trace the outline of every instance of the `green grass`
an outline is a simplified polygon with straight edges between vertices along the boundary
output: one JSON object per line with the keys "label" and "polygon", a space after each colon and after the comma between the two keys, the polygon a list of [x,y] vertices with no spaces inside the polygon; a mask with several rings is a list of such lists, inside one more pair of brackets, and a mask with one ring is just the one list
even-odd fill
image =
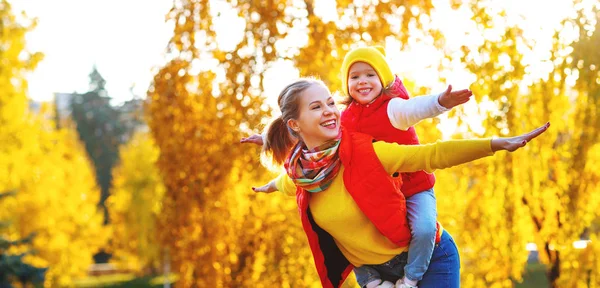
{"label": "green grass", "polygon": [[[155,288],[162,287],[164,279],[163,276],[148,276],[137,278],[132,274],[115,274],[111,275],[106,275],[89,277],[79,280],[74,283],[74,287],[81,288],[95,287],[114,288],[128,287],[137,288]],[[178,278],[175,274],[168,275],[168,281],[172,283],[176,282]]]}
{"label": "green grass", "polygon": [[135,279],[135,275],[130,273],[119,273],[117,274],[104,275],[96,276],[92,276],[80,279],[75,280],[73,284],[75,287],[79,288],[98,287],[102,287],[116,283],[120,283],[130,281]]}
{"label": "green grass", "polygon": [[113,285],[103,286],[106,288],[123,288],[127,287],[138,288],[147,288],[154,287],[152,288],[162,287],[162,284],[156,285],[151,284],[152,278],[154,277],[141,277],[143,278],[138,278],[128,281],[119,283],[111,284]]}
{"label": "green grass", "polygon": [[529,264],[526,268],[526,270],[523,276],[523,283],[515,283],[515,288],[530,288],[549,287],[549,283],[547,279],[546,272],[546,266],[542,264]]}

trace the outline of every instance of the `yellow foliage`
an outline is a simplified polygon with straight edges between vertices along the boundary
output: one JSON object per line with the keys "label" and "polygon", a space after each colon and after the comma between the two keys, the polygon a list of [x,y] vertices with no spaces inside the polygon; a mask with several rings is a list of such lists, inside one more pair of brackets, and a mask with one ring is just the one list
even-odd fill
{"label": "yellow foliage", "polygon": [[105,242],[105,234],[102,224],[102,215],[97,208],[100,193],[95,181],[90,163],[74,131],[67,129],[56,130],[48,114],[32,115],[27,108],[27,99],[25,94],[27,83],[23,74],[32,69],[41,58],[40,54],[30,55],[24,51],[24,35],[31,28],[18,25],[10,10],[10,5],[3,0],[0,4],[0,23],[2,27],[0,42],[3,48],[0,52],[3,63],[0,75],[0,191],[17,190],[16,196],[0,203],[0,219],[7,219],[12,221],[5,236],[9,239],[21,239],[33,232],[37,233],[31,248],[37,253],[25,259],[34,266],[49,267],[46,276],[45,286],[68,286],[74,277],[84,275],[93,260],[92,256]]}
{"label": "yellow foliage", "polygon": [[[567,59],[568,43],[554,36],[551,61],[555,69],[542,79],[529,84],[524,80],[528,68],[523,61],[524,53],[518,44],[530,41],[519,27],[511,25],[488,27],[491,23],[501,23],[507,16],[504,10],[491,15],[486,7],[492,2],[472,2],[472,9],[476,18],[487,25],[478,27],[483,33],[488,30],[503,31],[498,39],[484,39],[483,44],[475,50],[465,49],[462,59],[478,80],[471,88],[479,102],[490,104],[495,108],[484,112],[487,118],[483,124],[486,136],[514,135],[525,132],[548,121],[552,123],[550,130],[523,149],[512,154],[498,153],[494,157],[445,171],[439,171],[437,185],[439,215],[442,222],[454,221],[458,233],[457,242],[461,248],[462,272],[462,286],[467,287],[513,287],[511,279],[519,281],[527,258],[526,242],[536,242],[541,262],[548,264],[551,283],[556,284],[559,269],[566,267],[561,261],[571,253],[571,245],[599,214],[599,198],[594,195],[596,171],[583,172],[585,167],[593,164],[590,147],[598,142],[597,133],[598,119],[593,116],[598,107],[598,85],[586,78],[577,79],[590,84],[583,87],[566,88],[569,63],[577,61]],[[596,55],[587,53],[581,57],[598,64]],[[488,58],[490,62],[478,63],[480,58]],[[459,177],[466,177],[468,182],[458,181]],[[468,123],[468,118],[462,115],[463,123]],[[582,263],[571,262],[574,268]],[[574,277],[567,273],[564,279]],[[444,203],[444,198],[453,200]]]}
{"label": "yellow foliage", "polygon": [[113,170],[113,181],[110,196],[107,200],[107,207],[111,221],[112,233],[111,245],[113,258],[127,270],[140,271],[145,268],[156,271],[162,262],[162,252],[157,240],[156,222],[162,211],[162,201],[165,191],[164,185],[156,164],[159,155],[159,151],[150,135],[140,132],[133,136],[130,142],[120,148],[119,155],[120,163]]}
{"label": "yellow foliage", "polygon": [[46,277],[46,286],[67,285],[76,277],[84,275],[93,260],[93,256],[106,241],[106,232],[103,226],[103,217],[97,207],[99,199],[99,190],[95,182],[90,162],[74,131],[70,130],[45,130],[51,123],[31,117],[29,121],[20,124],[19,132],[2,136],[11,137],[16,145],[2,145],[0,171],[5,175],[10,175],[0,184],[1,189],[17,189],[17,194],[14,201],[8,201],[1,210],[4,215],[13,221],[9,229],[11,238],[17,239],[36,232],[32,247],[37,253],[27,258],[34,266],[49,267]]}
{"label": "yellow foliage", "polygon": [[[84,275],[88,268],[94,262],[92,257],[105,244],[107,231],[103,225],[103,215],[97,206],[100,192],[96,184],[91,164],[75,132],[71,130],[63,130],[47,133],[38,130],[38,134],[42,136],[40,148],[45,154],[33,155],[27,165],[35,167],[39,176],[25,182],[19,191],[18,200],[20,205],[13,211],[19,216],[16,222],[22,233],[37,232],[33,248],[39,252],[32,260],[40,265],[51,267],[46,275],[46,285],[68,285],[73,278]],[[30,142],[36,138],[28,138]]]}
{"label": "yellow foliage", "polygon": [[379,45],[385,45],[386,41],[392,39],[406,45],[411,37],[411,32],[423,31],[435,45],[439,45],[443,36],[428,25],[423,25],[423,19],[430,14],[433,7],[432,1],[407,0],[400,3],[392,1],[357,2],[353,1],[336,1],[337,11],[332,15],[327,15],[332,21],[325,20],[315,13],[316,2],[310,1],[304,1],[306,5],[308,25],[308,44],[299,49],[299,53],[293,59],[301,75],[318,75],[332,91],[341,90],[340,70],[343,58],[348,51],[360,44]]}
{"label": "yellow foliage", "polygon": [[[164,178],[166,192],[158,225],[161,243],[167,247],[181,286],[304,287],[318,285],[310,254],[298,222],[294,201],[280,196],[251,194],[249,187],[272,176],[259,167],[256,147],[235,146],[241,136],[240,129],[249,130],[257,126],[268,113],[263,102],[263,72],[280,59],[292,59],[302,75],[318,75],[334,90],[339,90],[339,66],[346,51],[359,44],[382,44],[391,39],[407,45],[412,32],[427,32],[434,45],[439,45],[444,37],[421,22],[433,7],[430,1],[404,1],[403,6],[383,0],[367,7],[352,1],[338,1],[336,13],[329,22],[315,14],[315,1],[228,2],[245,22],[245,32],[235,47],[228,50],[221,49],[216,38],[209,1],[177,1],[168,16],[176,22],[174,36],[169,45],[172,58],[157,74],[148,94],[148,117],[152,135],[161,151],[157,164]],[[460,108],[452,114],[466,133],[451,136],[456,138],[513,135],[525,132],[548,121],[553,122],[549,131],[514,154],[500,152],[494,157],[436,173],[439,221],[455,237],[462,255],[462,287],[513,287],[513,281],[519,281],[527,260],[526,243],[535,242],[540,249],[540,258],[551,267],[559,265],[569,246],[597,216],[600,198],[592,192],[597,191],[598,169],[590,157],[598,140],[598,86],[593,67],[599,67],[590,44],[578,54],[586,65],[577,68],[581,76],[575,87],[566,87],[570,73],[568,46],[555,37],[551,53],[554,70],[541,80],[524,81],[529,69],[522,52],[531,43],[523,29],[506,21],[508,11],[488,8],[492,1],[467,1],[464,5],[471,9],[473,25],[482,35],[491,31],[498,34],[496,38],[483,39],[478,47],[462,47],[458,54],[465,66],[478,79],[471,88],[478,103],[493,108],[479,111],[485,118],[483,136],[469,129],[469,119]],[[431,142],[440,138],[442,134],[435,128],[439,120],[427,120],[417,126],[422,142]],[[292,28],[305,28],[308,34],[307,43],[289,48],[277,44],[290,40]],[[384,25],[390,15],[401,16],[400,26]],[[568,260],[572,268],[593,265],[587,260]],[[453,8],[461,6],[453,0]]]}
{"label": "yellow foliage", "polygon": [[[280,0],[268,2],[246,1],[229,2],[245,21],[245,33],[232,51],[226,51],[217,46],[212,16],[209,0],[178,1],[167,17],[176,21],[174,33],[170,46],[173,59],[158,72],[148,94],[148,120],[152,135],[161,151],[157,164],[164,178],[166,190],[159,226],[160,242],[168,247],[175,272],[180,276],[178,284],[184,287],[200,286],[233,287],[319,287],[319,283],[305,236],[300,227],[295,200],[278,195],[255,195],[249,188],[263,182],[273,176],[260,167],[256,147],[236,146],[242,135],[239,130],[256,128],[267,114],[261,93],[263,89],[263,72],[271,65],[282,58],[295,60],[302,74],[320,74],[328,84],[336,81],[341,59],[353,41],[350,35],[359,35],[356,31],[364,29],[380,44],[389,33],[389,26],[381,25],[380,16],[403,14],[402,32],[407,31],[410,23],[420,25],[411,11],[405,12],[396,4],[378,4],[376,10],[361,18],[361,27],[348,26],[348,34],[337,28],[335,24],[325,23],[314,14],[314,1],[294,2]],[[308,22],[309,32],[308,48],[279,46],[280,40],[296,42],[289,30],[298,27]],[[422,4],[422,11],[428,13],[431,1],[410,1],[410,5]],[[357,283],[352,278],[346,285],[351,288]],[[219,80],[219,71],[225,71],[224,80]],[[404,39],[406,34],[397,31],[398,37]],[[348,9],[344,17],[352,16]],[[207,64],[200,67],[198,62]],[[300,48],[300,56],[295,55]]]}

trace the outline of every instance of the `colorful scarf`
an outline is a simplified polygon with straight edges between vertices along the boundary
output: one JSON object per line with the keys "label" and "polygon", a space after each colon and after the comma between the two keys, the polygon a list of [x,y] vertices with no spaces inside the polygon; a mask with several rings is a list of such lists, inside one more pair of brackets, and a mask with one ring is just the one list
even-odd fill
{"label": "colorful scarf", "polygon": [[309,192],[320,192],[325,190],[330,186],[338,171],[341,165],[338,149],[342,137],[338,136],[337,138],[315,148],[311,149],[305,149],[302,141],[299,141],[293,149],[291,154],[285,163],[285,167],[288,174],[297,186],[304,189]]}

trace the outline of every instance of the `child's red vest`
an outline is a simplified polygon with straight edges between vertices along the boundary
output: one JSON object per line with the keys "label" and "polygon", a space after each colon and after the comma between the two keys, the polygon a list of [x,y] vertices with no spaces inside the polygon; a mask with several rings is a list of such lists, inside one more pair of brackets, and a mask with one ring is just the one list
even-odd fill
{"label": "child's red vest", "polygon": [[[400,247],[408,247],[411,237],[410,229],[407,222],[405,197],[400,191],[399,182],[393,179],[385,170],[373,148],[373,138],[368,135],[344,130],[339,152],[340,158],[344,167],[343,179],[345,187],[362,211],[384,236]],[[317,270],[323,287],[340,287],[353,267],[341,252],[330,235],[316,224],[309,209],[310,193],[298,187],[296,195],[301,219],[314,259]]]}
{"label": "child's red vest", "polygon": [[[393,98],[385,94],[365,106],[354,101],[342,112],[341,119],[341,123],[349,130],[367,134],[373,136],[376,140],[407,145],[415,145],[420,143],[413,127],[405,131],[397,129],[391,123],[387,113],[388,103]],[[407,198],[419,192],[433,188],[435,181],[435,176],[422,171],[411,173],[401,173],[402,177],[402,184],[401,190]],[[400,98],[408,99],[408,95],[399,95]]]}

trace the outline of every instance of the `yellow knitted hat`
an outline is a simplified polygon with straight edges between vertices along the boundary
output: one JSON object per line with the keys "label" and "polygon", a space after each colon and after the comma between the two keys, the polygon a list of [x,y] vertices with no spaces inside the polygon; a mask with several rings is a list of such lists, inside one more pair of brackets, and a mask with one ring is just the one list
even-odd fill
{"label": "yellow knitted hat", "polygon": [[341,68],[342,86],[343,91],[349,96],[348,85],[348,76],[350,67],[357,62],[364,62],[372,66],[377,73],[384,89],[394,82],[395,77],[388,64],[385,57],[385,49],[381,46],[369,46],[367,47],[361,47],[353,49],[346,54]]}

